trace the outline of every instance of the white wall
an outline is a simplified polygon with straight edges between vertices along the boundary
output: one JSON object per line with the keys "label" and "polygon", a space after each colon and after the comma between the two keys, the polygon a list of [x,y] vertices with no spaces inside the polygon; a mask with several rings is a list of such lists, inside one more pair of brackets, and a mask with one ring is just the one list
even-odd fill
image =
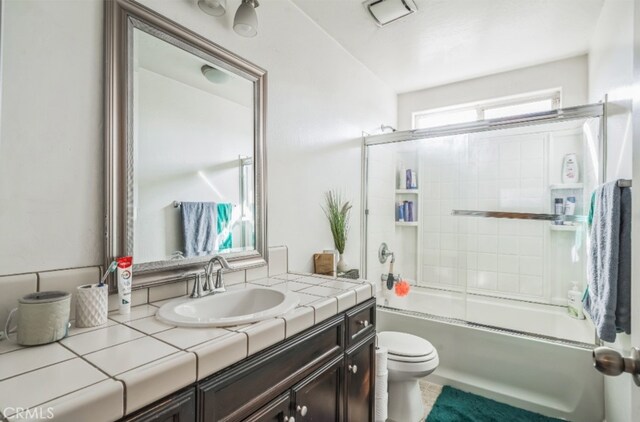
{"label": "white wall", "polygon": [[[605,0],[601,14],[595,30],[589,54],[589,97],[592,102],[602,99],[605,94],[609,94],[608,143],[607,180],[632,177],[632,150],[633,130],[631,117],[634,53],[633,48],[634,26],[634,6],[632,0]],[[605,400],[606,420],[612,422],[633,420],[631,416],[631,392],[633,388],[631,378],[627,376],[605,377]],[[625,335],[618,335],[616,343],[610,345],[626,354],[630,345],[630,337]],[[638,233],[636,229],[633,239],[634,249],[637,251]],[[640,298],[636,289],[634,300],[634,306],[640,303]],[[634,211],[637,215],[637,196],[635,196]],[[634,268],[634,279],[638,279],[637,268]]]}
{"label": "white wall", "polygon": [[59,1],[53,2],[4,0],[4,16],[2,29],[3,49],[2,125],[0,135],[0,275],[30,271],[100,264],[102,260],[102,124],[102,6],[97,2]]}
{"label": "white wall", "polygon": [[[2,125],[0,153],[0,274],[6,274],[98,264],[102,262],[103,130],[102,105],[102,1],[33,1],[5,0]],[[253,39],[242,38],[232,31],[231,22],[240,0],[229,0],[227,14],[220,19],[203,14],[193,1],[145,0],[144,4],[268,70],[267,150],[268,168],[268,217],[269,243],[289,245],[291,269],[311,270],[311,254],[333,244],[321,207],[324,191],[331,188],[341,188],[355,204],[346,260],[356,267],[359,259],[360,197],[360,138],[362,130],[371,132],[382,123],[396,124],[396,94],[350,55],[288,0],[264,2],[257,10],[260,23],[259,35]]]}
{"label": "white wall", "polygon": [[562,106],[567,107],[586,104],[588,99],[587,92],[588,75],[587,68],[587,56],[584,55],[544,64],[440,86],[398,95],[398,130],[412,129],[411,116],[412,112],[473,102],[537,91],[562,87]]}

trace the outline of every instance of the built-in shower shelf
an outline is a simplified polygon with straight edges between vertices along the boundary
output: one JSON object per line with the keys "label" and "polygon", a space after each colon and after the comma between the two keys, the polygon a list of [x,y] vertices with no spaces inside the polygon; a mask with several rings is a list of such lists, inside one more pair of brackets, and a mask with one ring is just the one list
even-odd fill
{"label": "built-in shower shelf", "polygon": [[419,190],[417,189],[397,189],[396,192],[396,194],[408,194],[419,195]]}
{"label": "built-in shower shelf", "polygon": [[397,221],[395,222],[396,226],[412,227],[416,227],[418,226],[418,222],[417,221],[411,222],[399,222]]}
{"label": "built-in shower shelf", "polygon": [[553,224],[549,226],[549,227],[551,231],[573,232],[577,231],[577,230],[579,226],[571,225],[553,225]]}
{"label": "built-in shower shelf", "polygon": [[585,186],[584,185],[583,183],[570,183],[566,184],[554,184],[550,185],[550,189],[553,190],[564,190],[581,189]]}

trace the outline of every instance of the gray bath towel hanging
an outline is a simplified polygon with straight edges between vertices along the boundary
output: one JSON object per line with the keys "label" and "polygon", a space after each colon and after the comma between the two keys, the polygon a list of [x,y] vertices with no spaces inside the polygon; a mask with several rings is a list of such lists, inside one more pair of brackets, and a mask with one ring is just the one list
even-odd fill
{"label": "gray bath towel hanging", "polygon": [[585,310],[595,324],[598,336],[603,340],[609,342],[615,341],[617,331],[630,334],[631,325],[631,188],[619,188],[617,182],[611,182],[597,188],[594,194],[593,207],[593,221],[591,225],[588,264],[588,294],[585,299]]}
{"label": "gray bath towel hanging", "polygon": [[217,205],[213,202],[181,202],[181,210],[185,257],[191,257],[209,255],[215,251],[217,233],[216,220]]}

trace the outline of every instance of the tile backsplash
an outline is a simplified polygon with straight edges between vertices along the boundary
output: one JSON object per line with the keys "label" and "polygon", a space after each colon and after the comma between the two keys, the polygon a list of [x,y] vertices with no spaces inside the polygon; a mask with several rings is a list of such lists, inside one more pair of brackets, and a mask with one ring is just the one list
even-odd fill
{"label": "tile backsplash", "polygon": [[[101,266],[87,267],[49,271],[16,275],[0,276],[0,331],[4,330],[4,324],[10,311],[17,306],[19,298],[29,293],[50,290],[61,290],[72,294],[71,319],[75,318],[75,303],[73,294],[78,286],[96,282],[100,279]],[[268,266],[239,271],[230,272],[225,274],[225,281],[228,286],[269,276],[274,276],[286,273],[288,268],[287,256],[288,252],[285,246],[270,247],[268,252],[269,262]],[[190,281],[181,280],[174,283],[142,289],[134,290],[132,294],[132,305],[134,306],[154,301],[158,301],[180,296],[187,294],[192,285]],[[111,294],[109,298],[109,310],[116,310],[118,306],[117,301],[117,295]]]}

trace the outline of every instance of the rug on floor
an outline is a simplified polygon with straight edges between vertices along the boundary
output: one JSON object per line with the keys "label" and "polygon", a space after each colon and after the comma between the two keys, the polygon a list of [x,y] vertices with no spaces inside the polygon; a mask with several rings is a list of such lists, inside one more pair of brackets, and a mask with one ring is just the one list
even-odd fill
{"label": "rug on floor", "polygon": [[431,411],[426,419],[426,422],[539,422],[561,421],[558,419],[550,418],[542,415],[501,403],[473,394],[462,391],[449,386],[444,386]]}

